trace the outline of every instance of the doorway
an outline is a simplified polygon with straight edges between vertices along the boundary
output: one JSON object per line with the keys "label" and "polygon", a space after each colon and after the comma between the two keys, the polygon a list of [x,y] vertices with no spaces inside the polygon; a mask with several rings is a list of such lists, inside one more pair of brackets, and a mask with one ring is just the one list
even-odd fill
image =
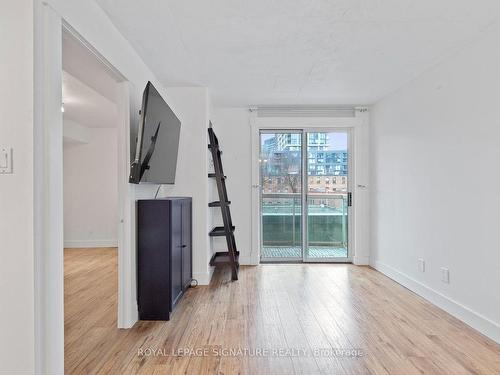
{"label": "doorway", "polygon": [[351,188],[351,138],[349,129],[323,129],[259,130],[260,154],[260,196],[259,200],[260,214],[261,262],[350,262],[352,258],[349,245],[350,234],[352,227],[350,209],[352,201]]}

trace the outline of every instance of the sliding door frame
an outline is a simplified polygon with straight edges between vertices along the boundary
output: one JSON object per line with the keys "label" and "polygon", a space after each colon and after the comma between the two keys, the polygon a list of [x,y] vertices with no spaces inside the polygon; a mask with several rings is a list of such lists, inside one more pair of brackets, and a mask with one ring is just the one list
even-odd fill
{"label": "sliding door frame", "polygon": [[[264,258],[260,257],[260,262],[271,263],[278,263],[282,262],[289,263],[299,262],[310,263],[348,263],[352,262],[350,240],[352,236],[353,221],[352,219],[353,211],[350,206],[347,206],[347,215],[348,219],[347,226],[347,257],[338,257],[312,258],[307,256],[307,251],[309,247],[308,230],[308,199],[315,194],[309,194],[308,153],[308,139],[309,133],[332,133],[347,134],[348,167],[347,184],[347,191],[350,193],[353,185],[352,160],[353,151],[352,132],[351,128],[323,128],[306,128],[284,129],[259,129],[259,156],[262,152],[261,134],[301,134],[301,179],[300,190],[301,212],[301,256],[296,258],[294,257],[282,257]],[[258,186],[259,196],[259,235],[260,239],[259,246],[260,251],[263,244],[263,226],[262,203],[265,193],[262,192],[262,184],[259,182]],[[324,198],[326,199],[338,196],[341,194],[319,194],[317,198]],[[286,198],[295,199],[291,193],[284,193],[281,198]],[[259,181],[261,176],[259,170]]]}
{"label": "sliding door frame", "polygon": [[284,117],[259,117],[257,111],[251,112],[250,123],[252,152],[251,163],[252,185],[251,193],[252,205],[251,217],[252,229],[252,240],[248,264],[260,264],[261,239],[260,174],[259,160],[260,156],[260,130],[273,130],[278,131],[302,129],[306,132],[317,131],[333,131],[350,129],[350,170],[352,171],[350,191],[352,192],[353,203],[349,214],[351,223],[350,228],[349,248],[350,252],[349,258],[356,265],[369,265],[369,184],[368,158],[369,136],[368,130],[369,118],[368,108],[356,108],[354,117],[323,117],[319,116],[301,117],[296,116]]}

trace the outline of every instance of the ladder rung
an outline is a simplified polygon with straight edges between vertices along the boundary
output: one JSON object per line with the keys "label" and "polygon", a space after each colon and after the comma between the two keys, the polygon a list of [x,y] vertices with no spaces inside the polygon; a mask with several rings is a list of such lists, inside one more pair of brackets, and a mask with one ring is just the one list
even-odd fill
{"label": "ladder rung", "polygon": [[219,227],[215,227],[209,232],[209,236],[226,236],[226,234],[231,234],[235,230],[235,226],[232,226],[232,229],[230,233],[226,233],[224,226],[217,226]]}
{"label": "ladder rung", "polygon": [[[216,173],[209,173],[208,176],[210,178],[216,178],[218,177]],[[221,176],[222,179],[226,179],[228,177],[226,176]]]}
{"label": "ladder rung", "polygon": [[[215,266],[219,264],[231,264],[231,258],[229,252],[216,252],[212,257],[210,261],[210,266]],[[235,257],[236,265],[239,266],[239,252],[237,251],[235,255]]]}
{"label": "ladder rung", "polygon": [[[221,206],[221,202],[219,201],[213,201],[215,202],[210,202],[208,206],[211,207],[219,207]],[[230,205],[231,203],[231,201],[226,201],[226,205]]]}

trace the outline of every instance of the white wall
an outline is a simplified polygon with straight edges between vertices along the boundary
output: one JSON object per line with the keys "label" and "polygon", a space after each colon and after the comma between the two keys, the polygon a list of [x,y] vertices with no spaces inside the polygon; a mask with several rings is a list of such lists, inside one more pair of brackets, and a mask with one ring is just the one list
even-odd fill
{"label": "white wall", "polygon": [[64,247],[116,247],[118,239],[117,234],[118,219],[117,204],[118,197],[117,146],[117,128],[87,128],[88,142],[84,144],[64,142]]}
{"label": "white wall", "polygon": [[[496,340],[500,342],[500,295],[497,288],[500,284],[498,238],[498,214],[500,210],[499,175],[500,147],[500,49],[495,47],[500,43],[500,29],[496,26],[485,38],[427,72],[419,78],[376,104],[372,112],[372,260],[374,266]],[[450,269],[450,284],[441,283],[441,266]],[[417,258],[423,258],[426,263],[425,273],[418,272]]]}
{"label": "white wall", "polygon": [[[235,236],[237,248],[240,252],[240,264],[251,264],[251,193],[251,168],[250,114],[248,108],[214,108],[212,114],[212,123],[223,153],[222,160],[225,175],[228,176],[226,183],[229,199],[231,203],[230,209],[233,223],[236,227]],[[227,251],[227,246],[225,238],[213,238],[212,247],[213,251]],[[214,226],[223,225],[220,208],[211,208],[210,214]],[[215,181],[211,181],[213,191],[210,194],[210,201],[219,201]]]}
{"label": "white wall", "polygon": [[80,124],[76,122],[65,118],[63,121],[63,141],[65,146],[67,142],[68,143],[79,144],[87,144],[90,140],[89,128]]}
{"label": "white wall", "polygon": [[14,148],[14,175],[0,175],[0,286],[0,374],[28,374],[34,372],[34,295],[33,206],[33,5],[31,0],[20,0],[13,2],[3,2],[0,14],[0,35],[1,55],[0,62],[0,145]]}
{"label": "white wall", "polygon": [[209,283],[213,270],[208,264],[211,256],[208,232],[210,230],[208,214],[208,198],[207,137],[207,131],[209,119],[209,100],[207,88],[172,88],[168,88],[169,102],[176,110],[181,122],[181,128],[175,185],[163,185],[159,196],[192,196],[193,224],[192,232],[193,238],[193,277],[202,285]]}

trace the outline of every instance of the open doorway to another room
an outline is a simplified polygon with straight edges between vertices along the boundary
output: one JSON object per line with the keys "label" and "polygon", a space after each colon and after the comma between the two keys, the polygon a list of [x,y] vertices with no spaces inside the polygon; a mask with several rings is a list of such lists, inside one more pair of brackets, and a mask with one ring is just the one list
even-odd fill
{"label": "open doorway to another room", "polygon": [[72,360],[72,354],[79,353],[79,358],[84,357],[82,351],[93,349],[91,338],[95,339],[110,331],[102,328],[117,328],[119,215],[118,136],[119,117],[117,101],[119,79],[100,61],[98,57],[67,30],[63,30],[62,55],[62,73],[63,151],[64,227],[64,281],[65,373],[77,371],[79,364]]}

